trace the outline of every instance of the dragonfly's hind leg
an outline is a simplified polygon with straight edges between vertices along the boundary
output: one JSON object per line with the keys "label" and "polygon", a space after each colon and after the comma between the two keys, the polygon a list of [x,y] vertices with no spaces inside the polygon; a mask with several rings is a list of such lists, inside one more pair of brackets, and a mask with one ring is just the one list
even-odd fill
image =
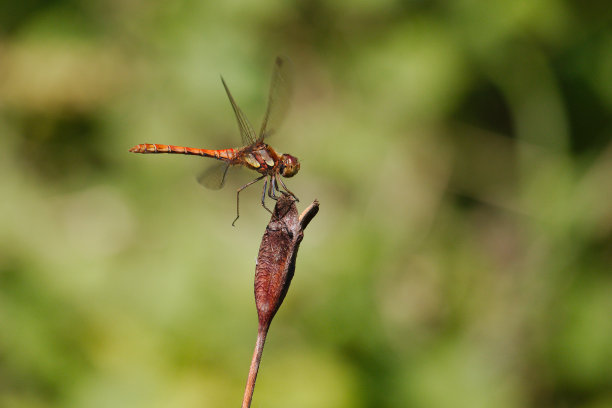
{"label": "dragonfly's hind leg", "polygon": [[[253,184],[259,181],[265,177],[267,175],[263,175],[248,183],[237,190],[237,216],[232,223],[232,226],[235,226],[235,222],[238,220],[239,216],[239,195],[241,191]],[[264,191],[265,193],[266,186],[264,186]],[[265,204],[264,207],[265,208],[269,211],[271,211],[265,207]]]}
{"label": "dragonfly's hind leg", "polygon": [[[289,190],[284,183],[281,177],[279,175],[278,180],[286,192],[287,193],[294,198],[296,202],[299,202],[299,200],[296,195]],[[277,188],[279,192],[280,192],[284,194],[286,193]]]}

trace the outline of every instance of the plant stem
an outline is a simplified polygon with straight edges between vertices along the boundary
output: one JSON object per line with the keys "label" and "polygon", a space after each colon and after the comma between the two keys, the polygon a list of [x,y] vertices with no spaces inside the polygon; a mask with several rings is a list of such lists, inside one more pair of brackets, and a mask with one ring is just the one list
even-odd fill
{"label": "plant stem", "polygon": [[252,359],[242,404],[242,408],[249,408],[251,404],[253,394],[256,380],[262,355],[267,334],[268,333],[269,325],[262,327],[261,325],[258,330],[257,338]]}

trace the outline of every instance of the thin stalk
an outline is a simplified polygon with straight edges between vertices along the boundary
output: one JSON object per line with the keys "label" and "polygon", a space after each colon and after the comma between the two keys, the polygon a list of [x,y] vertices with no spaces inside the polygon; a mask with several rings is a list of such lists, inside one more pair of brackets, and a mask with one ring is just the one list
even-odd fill
{"label": "thin stalk", "polygon": [[263,351],[265,342],[269,327],[270,326],[260,327],[258,331],[256,343],[249,372],[242,404],[242,408],[249,408],[251,404],[253,394],[256,380]]}

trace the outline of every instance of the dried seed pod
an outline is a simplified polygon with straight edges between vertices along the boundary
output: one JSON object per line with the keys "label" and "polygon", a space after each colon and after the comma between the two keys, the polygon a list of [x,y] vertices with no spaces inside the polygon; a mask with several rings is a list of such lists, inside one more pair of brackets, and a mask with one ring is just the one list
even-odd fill
{"label": "dried seed pod", "polygon": [[288,289],[295,271],[295,263],[298,250],[303,237],[303,231],[319,210],[319,203],[315,200],[299,217],[294,199],[289,195],[280,197],[275,206],[273,214],[264,234],[257,259],[255,278],[255,297],[259,323],[257,340],[249,373],[242,408],[250,407],[252,396],[266,336],[271,322],[283,301]]}

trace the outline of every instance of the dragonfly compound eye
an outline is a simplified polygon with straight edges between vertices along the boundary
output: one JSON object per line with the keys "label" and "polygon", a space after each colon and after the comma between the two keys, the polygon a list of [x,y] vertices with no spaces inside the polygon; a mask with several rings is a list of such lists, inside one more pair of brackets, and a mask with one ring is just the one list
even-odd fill
{"label": "dragonfly compound eye", "polygon": [[287,154],[282,154],[281,159],[282,164],[281,175],[284,177],[291,177],[298,173],[300,168],[300,164],[297,158],[291,155]]}

